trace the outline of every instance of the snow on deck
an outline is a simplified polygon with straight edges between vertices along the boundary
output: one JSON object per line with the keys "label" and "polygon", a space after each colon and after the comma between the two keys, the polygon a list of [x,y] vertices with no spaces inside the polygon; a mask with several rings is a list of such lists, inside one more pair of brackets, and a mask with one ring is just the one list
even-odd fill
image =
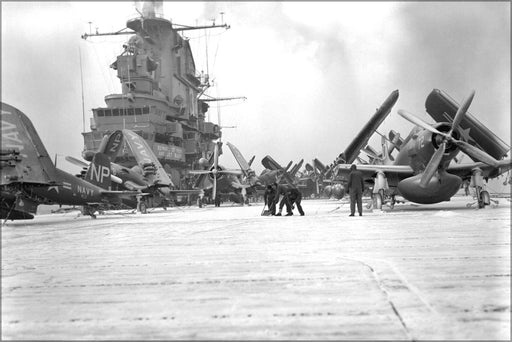
{"label": "snow on deck", "polygon": [[510,339],[510,199],[501,198],[499,207],[480,210],[465,207],[470,198],[455,198],[450,202],[434,205],[398,204],[394,210],[370,211],[365,208],[363,217],[348,217],[348,203],[330,200],[304,200],[305,217],[261,217],[262,204],[243,207],[226,204],[220,207],[158,209],[147,215],[118,213],[99,216],[96,220],[71,213],[38,216],[32,221],[9,222],[2,227],[2,339],[364,339],[411,340],[416,339]]}

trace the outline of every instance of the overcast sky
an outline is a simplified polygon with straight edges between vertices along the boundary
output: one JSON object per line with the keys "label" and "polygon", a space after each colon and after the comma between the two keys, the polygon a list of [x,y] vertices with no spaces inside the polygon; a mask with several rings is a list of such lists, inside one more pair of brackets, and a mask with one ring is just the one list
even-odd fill
{"label": "overcast sky", "polygon": [[[469,111],[510,145],[510,30],[510,2],[176,2],[164,2],[164,15],[175,23],[193,25],[209,24],[214,19],[230,24],[230,30],[188,31],[197,70],[208,71],[216,86],[208,91],[213,97],[244,96],[248,99],[220,103],[221,126],[237,126],[223,129],[223,140],[235,144],[247,159],[256,154],[255,170],[262,171],[261,160],[268,153],[284,166],[290,161],[319,159],[327,165],[342,151],[389,94],[397,88],[400,92],[399,100],[379,131],[386,133],[393,128],[405,136],[413,126],[397,114],[397,109],[405,109],[431,122],[424,107],[426,96],[435,88],[442,89],[459,102],[474,88],[476,95]],[[79,37],[87,31],[114,32],[124,28],[127,19],[136,14],[134,2],[2,2],[2,55],[1,92],[2,100],[28,114],[52,157],[57,154],[79,157],[83,147],[82,90],[80,72],[80,56],[82,61],[84,102],[87,132],[92,108],[104,106],[105,95],[120,92],[120,85],[114,70],[109,68],[129,36],[101,37],[84,40]],[[236,166],[226,145],[221,161],[228,167]],[[212,104],[210,120],[217,123],[218,117],[216,105]],[[371,144],[378,149],[380,138],[374,137]]]}

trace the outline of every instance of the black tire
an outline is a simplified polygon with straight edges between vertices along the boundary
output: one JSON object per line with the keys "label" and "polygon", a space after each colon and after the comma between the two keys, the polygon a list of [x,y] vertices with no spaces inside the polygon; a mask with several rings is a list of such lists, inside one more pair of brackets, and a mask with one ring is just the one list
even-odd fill
{"label": "black tire", "polygon": [[142,214],[146,214],[147,212],[147,207],[145,203],[144,202],[140,202],[138,206],[138,211],[142,213]]}
{"label": "black tire", "polygon": [[[490,196],[488,192],[486,191],[481,191],[480,195],[479,204],[480,208],[486,207],[485,206],[490,204]],[[480,203],[481,201],[481,205],[480,207]]]}
{"label": "black tire", "polygon": [[379,193],[374,194],[373,200],[374,202],[374,208],[377,209],[381,210],[382,208],[383,199],[381,195],[380,190]]}

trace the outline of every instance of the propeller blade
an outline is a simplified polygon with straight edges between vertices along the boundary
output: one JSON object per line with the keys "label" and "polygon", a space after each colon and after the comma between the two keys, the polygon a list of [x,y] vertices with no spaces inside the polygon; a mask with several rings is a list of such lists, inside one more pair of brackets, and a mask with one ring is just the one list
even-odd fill
{"label": "propeller blade", "polygon": [[213,177],[214,177],[213,182],[213,186],[212,197],[215,201],[216,196],[217,180],[217,176],[214,172]]}
{"label": "propeller blade", "polygon": [[208,170],[188,170],[187,173],[191,175],[200,175],[209,174],[212,172]]}
{"label": "propeller blade", "polygon": [[407,120],[433,133],[439,134],[446,137],[450,137],[451,139],[451,136],[445,133],[438,130],[414,115],[403,110],[398,110],[398,114],[405,118]]}
{"label": "propeller blade", "polygon": [[223,169],[225,170],[220,170],[219,169],[218,174],[228,174],[235,175],[239,176],[244,174],[242,170],[227,170]]}
{"label": "propeller blade", "polygon": [[249,160],[248,165],[251,166],[255,158],[255,155]]}
{"label": "propeller blade", "polygon": [[498,167],[498,161],[494,158],[482,150],[479,149],[462,140],[453,140],[453,141],[459,148],[462,151],[468,155],[484,163],[494,167]]}
{"label": "propeller blade", "polygon": [[218,168],[218,164],[219,150],[218,144],[215,144],[214,151],[214,169],[217,169]]}
{"label": "propeller blade", "polygon": [[446,147],[446,143],[443,142],[435,152],[432,156],[423,173],[419,184],[422,188],[426,187],[426,186],[434,175],[438,168],[444,154]]}
{"label": "propeller blade", "polygon": [[70,156],[66,156],[65,159],[66,160],[78,166],[86,168],[88,167],[88,164],[76,158]]}
{"label": "propeller blade", "polygon": [[474,89],[469,95],[462,103],[459,107],[454,118],[452,125],[452,127],[448,134],[451,136],[453,132],[453,130],[457,128],[465,115],[472,101],[475,94],[475,93]]}

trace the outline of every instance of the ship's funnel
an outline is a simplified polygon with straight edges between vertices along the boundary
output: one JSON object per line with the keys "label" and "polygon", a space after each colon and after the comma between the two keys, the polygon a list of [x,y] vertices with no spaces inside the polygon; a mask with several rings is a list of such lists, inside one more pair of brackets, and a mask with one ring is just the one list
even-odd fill
{"label": "ship's funnel", "polygon": [[137,0],[136,5],[137,8],[144,18],[154,18],[158,17],[162,18],[163,16],[163,2],[161,1],[138,1]]}

